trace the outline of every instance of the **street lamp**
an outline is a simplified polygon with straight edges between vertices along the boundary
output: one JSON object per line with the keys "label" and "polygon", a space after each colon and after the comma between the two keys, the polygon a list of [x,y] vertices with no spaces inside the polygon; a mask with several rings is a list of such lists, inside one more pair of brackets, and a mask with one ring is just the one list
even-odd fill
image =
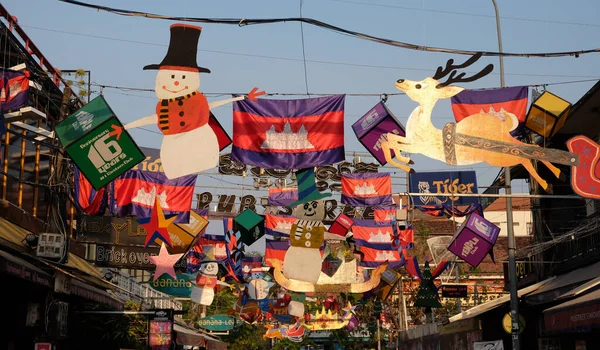
{"label": "street lamp", "polygon": [[[511,196],[512,192],[511,185],[511,178],[510,167],[505,167],[505,180],[506,204],[507,222],[508,256],[510,287],[510,302],[512,325],[511,329],[512,331],[512,350],[520,350],[519,333],[520,328],[519,324],[518,301],[518,293],[516,283],[516,248],[513,223],[512,202]],[[501,29],[499,12],[496,0],[492,0],[494,6],[496,19],[497,30],[499,51],[500,75],[500,81],[501,87],[505,87],[504,72],[504,65],[502,53],[503,51],[502,46]]]}

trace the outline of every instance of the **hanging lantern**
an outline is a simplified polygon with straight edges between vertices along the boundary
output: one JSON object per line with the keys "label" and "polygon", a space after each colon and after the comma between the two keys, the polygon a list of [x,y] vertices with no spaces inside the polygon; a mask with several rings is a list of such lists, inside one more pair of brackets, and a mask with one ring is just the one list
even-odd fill
{"label": "hanging lantern", "polygon": [[567,119],[572,105],[567,101],[545,90],[532,104],[529,110],[525,124],[527,128],[540,135],[546,137],[552,137],[561,129]]}

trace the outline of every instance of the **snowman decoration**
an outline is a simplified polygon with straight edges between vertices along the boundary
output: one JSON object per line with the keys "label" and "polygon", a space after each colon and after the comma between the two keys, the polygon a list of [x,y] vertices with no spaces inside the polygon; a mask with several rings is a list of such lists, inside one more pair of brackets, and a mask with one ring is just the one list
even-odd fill
{"label": "snowman decoration", "polygon": [[[156,106],[156,113],[125,125],[123,129],[130,129],[156,123],[164,136],[160,151],[163,168],[167,178],[172,179],[187,175],[198,173],[204,170],[216,167],[218,163],[220,147],[216,132],[223,133],[218,122],[209,122],[212,109],[228,103],[249,98],[256,101],[257,96],[263,95],[264,91],[258,92],[254,89],[247,95],[209,103],[204,95],[199,92],[200,84],[200,73],[210,73],[209,69],[197,65],[196,56],[201,27],[184,24],[175,24],[170,27],[170,43],[166,56],[160,64],[153,64],[145,66],[143,70],[158,69],[155,84],[155,93],[159,100]],[[117,140],[120,135],[120,127],[117,131]]]}
{"label": "snowman decoration", "polygon": [[233,286],[221,281],[217,278],[219,268],[214,256],[214,250],[212,246],[203,246],[203,252],[204,256],[196,278],[196,282],[191,294],[191,300],[196,303],[206,306],[211,305],[214,299],[216,286],[219,285],[225,286],[230,288]]}

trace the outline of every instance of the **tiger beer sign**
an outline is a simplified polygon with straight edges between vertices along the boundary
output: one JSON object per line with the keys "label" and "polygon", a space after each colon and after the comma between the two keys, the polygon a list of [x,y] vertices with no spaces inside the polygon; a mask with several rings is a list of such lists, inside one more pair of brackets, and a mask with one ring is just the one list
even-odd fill
{"label": "tiger beer sign", "polygon": [[451,196],[441,196],[437,197],[431,196],[423,196],[413,197],[415,206],[451,206],[477,204],[479,201],[478,197],[466,197],[452,196],[452,194],[477,194],[477,180],[475,171],[457,171],[453,172],[425,172],[411,173],[409,177],[409,184],[410,192],[415,193],[437,193]]}

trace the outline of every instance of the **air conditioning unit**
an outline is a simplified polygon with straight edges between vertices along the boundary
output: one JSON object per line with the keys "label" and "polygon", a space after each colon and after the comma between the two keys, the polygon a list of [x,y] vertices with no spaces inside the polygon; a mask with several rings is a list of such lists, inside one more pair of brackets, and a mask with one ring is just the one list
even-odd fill
{"label": "air conditioning unit", "polygon": [[45,258],[54,259],[59,259],[63,257],[66,244],[65,245],[66,241],[64,235],[56,233],[41,233],[39,236],[37,249],[36,252],[36,256]]}

